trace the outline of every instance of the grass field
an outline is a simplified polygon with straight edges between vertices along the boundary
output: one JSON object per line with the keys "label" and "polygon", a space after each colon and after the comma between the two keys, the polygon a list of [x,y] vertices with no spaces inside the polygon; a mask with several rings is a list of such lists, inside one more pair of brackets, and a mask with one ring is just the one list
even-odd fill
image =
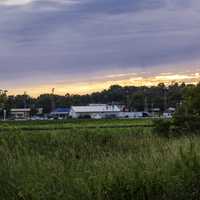
{"label": "grass field", "polygon": [[[141,200],[171,200],[175,199],[179,200],[200,199],[200,137],[196,136],[176,138],[164,138],[158,136],[151,132],[151,127],[142,127],[142,125],[152,125],[151,120],[93,120],[95,121],[81,120],[77,121],[69,120],[71,121],[59,122],[54,121],[44,122],[12,122],[0,124],[0,199],[3,200],[66,200],[88,200],[110,200],[132,199]],[[67,129],[59,129],[60,126]]]}
{"label": "grass field", "polygon": [[137,119],[133,120],[127,119],[123,120],[125,119],[118,120],[120,119],[100,120],[76,120],[70,119],[64,121],[60,120],[56,121],[57,120],[47,121],[18,121],[2,122],[0,125],[0,131],[5,131],[10,129],[11,128],[15,128],[21,130],[35,130],[39,131],[46,130],[51,131],[56,130],[77,129],[83,129],[110,128],[108,129],[117,128],[124,128],[151,127],[152,125],[152,120],[150,119]]}

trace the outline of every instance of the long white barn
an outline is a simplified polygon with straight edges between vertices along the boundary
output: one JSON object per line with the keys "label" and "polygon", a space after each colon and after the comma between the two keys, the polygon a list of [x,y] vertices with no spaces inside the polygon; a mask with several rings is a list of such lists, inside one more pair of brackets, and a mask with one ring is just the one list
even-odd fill
{"label": "long white barn", "polygon": [[113,117],[117,117],[120,112],[120,108],[119,107],[115,105],[93,104],[92,105],[86,106],[72,106],[69,115],[73,118],[88,118],[99,119]]}

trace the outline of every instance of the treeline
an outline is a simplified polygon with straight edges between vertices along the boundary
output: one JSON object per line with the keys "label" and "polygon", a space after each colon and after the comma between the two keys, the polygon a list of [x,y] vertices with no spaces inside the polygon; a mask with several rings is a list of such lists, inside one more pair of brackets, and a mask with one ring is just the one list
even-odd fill
{"label": "treeline", "polygon": [[173,135],[190,134],[188,135],[195,134],[200,134],[200,83],[196,85],[190,85],[186,86],[182,95],[183,100],[181,102],[176,111],[176,112],[173,117],[172,120],[165,120],[161,119],[157,121],[155,121],[155,128],[156,132],[160,134],[164,134],[166,136]]}
{"label": "treeline", "polygon": [[92,103],[120,104],[126,106],[127,110],[132,111],[136,111],[151,110],[155,108],[159,108],[162,111],[169,107],[176,107],[182,103],[183,99],[183,95],[185,90],[194,85],[187,85],[183,83],[182,84],[174,83],[168,86],[162,83],[161,83],[156,86],[149,87],[143,86],[139,87],[131,86],[127,86],[123,87],[118,85],[112,85],[109,89],[99,92],[95,92],[91,94],[83,95],[72,95],[67,93],[66,95],[42,94],[36,98],[34,98],[27,94],[12,96],[8,96],[6,91],[1,91],[0,97],[1,109],[5,109],[9,110],[12,108],[32,108],[33,112],[34,109],[42,107],[44,109],[44,113],[49,113],[53,108],[60,107],[69,107],[73,105],[86,105]]}

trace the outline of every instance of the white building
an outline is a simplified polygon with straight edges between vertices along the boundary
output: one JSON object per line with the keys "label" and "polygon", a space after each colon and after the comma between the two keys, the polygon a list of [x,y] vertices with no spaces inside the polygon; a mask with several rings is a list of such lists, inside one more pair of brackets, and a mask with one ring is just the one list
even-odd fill
{"label": "white building", "polygon": [[121,112],[120,111],[119,107],[115,105],[97,104],[91,104],[88,106],[72,106],[70,112],[69,116],[71,116],[73,118],[90,118],[95,119],[110,118],[114,118],[119,116],[117,115]]}
{"label": "white building", "polygon": [[127,119],[141,118],[143,117],[143,112],[120,112],[118,115],[119,118],[129,118]]}
{"label": "white building", "polygon": [[29,108],[22,108],[18,109],[11,109],[10,113],[13,119],[30,119],[30,115],[31,109]]}
{"label": "white building", "polygon": [[172,118],[173,117],[173,113],[168,112],[164,112],[163,115],[164,118]]}
{"label": "white building", "polygon": [[171,107],[169,108],[163,113],[163,117],[166,118],[172,118],[175,112],[176,112],[176,108]]}
{"label": "white building", "polygon": [[146,112],[121,112],[118,114],[118,118],[123,118],[132,119],[139,118],[152,117],[150,113]]}

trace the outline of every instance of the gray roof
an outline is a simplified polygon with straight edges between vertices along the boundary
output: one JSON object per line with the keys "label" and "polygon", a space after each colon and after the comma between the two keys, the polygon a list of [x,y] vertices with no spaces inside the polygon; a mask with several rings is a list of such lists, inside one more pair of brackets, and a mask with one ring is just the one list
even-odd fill
{"label": "gray roof", "polygon": [[12,111],[10,112],[30,112],[32,110],[29,108],[15,108],[10,110]]}
{"label": "gray roof", "polygon": [[73,106],[72,105],[71,110],[78,113],[101,113],[106,112],[104,113],[109,112],[120,112],[120,110],[118,106],[114,105],[98,105],[100,106],[96,105],[98,106]]}

